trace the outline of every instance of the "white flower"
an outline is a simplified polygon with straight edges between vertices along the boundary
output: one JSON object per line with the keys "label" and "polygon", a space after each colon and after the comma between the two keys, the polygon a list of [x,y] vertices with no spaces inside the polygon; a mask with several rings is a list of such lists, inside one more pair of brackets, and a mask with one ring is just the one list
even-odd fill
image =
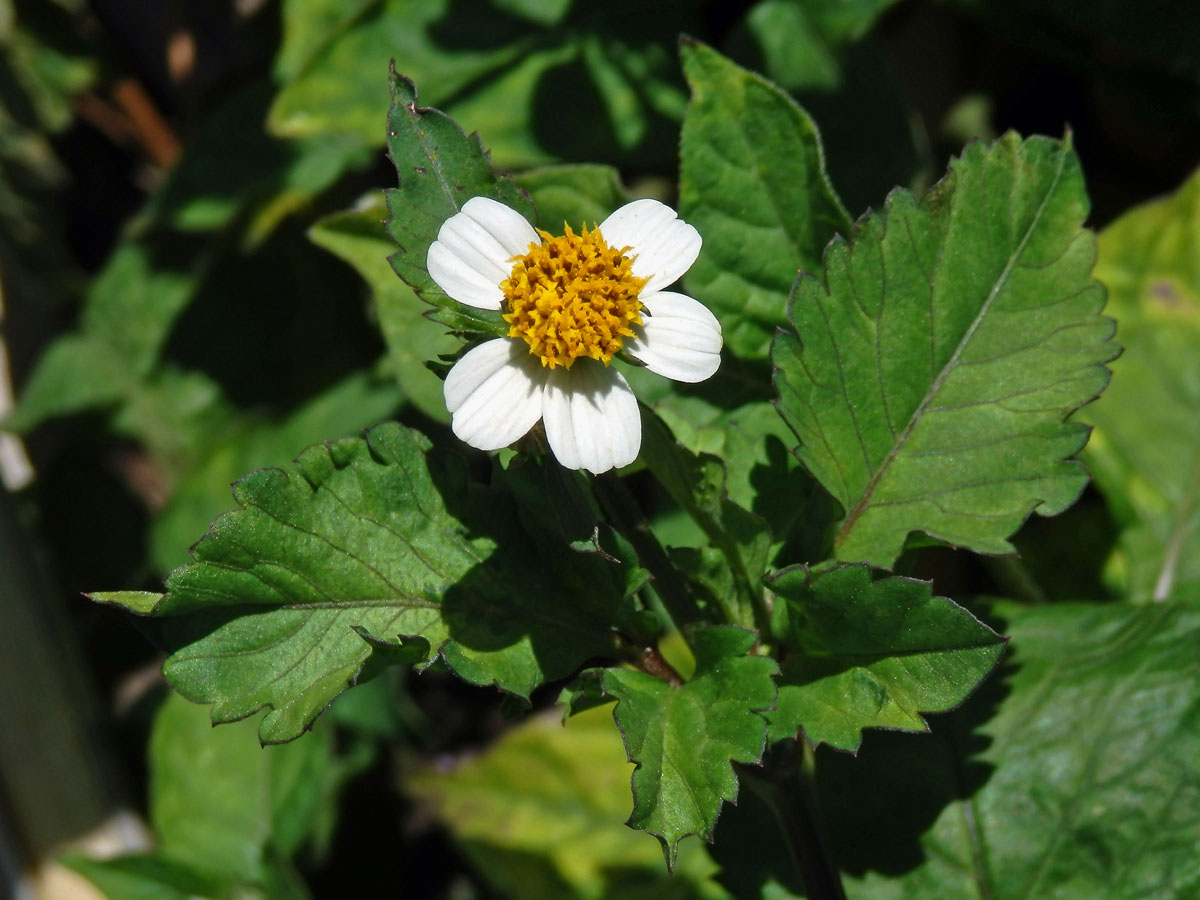
{"label": "white flower", "polygon": [[526,434],[541,418],[551,450],[564,466],[599,473],[633,462],[641,445],[641,422],[637,401],[624,377],[609,364],[619,350],[644,364],[650,371],[678,381],[699,382],[713,375],[719,366],[722,337],[719,323],[709,310],[693,298],[663,290],[683,275],[699,255],[702,240],[696,229],[680,220],[672,209],[653,199],[636,200],[615,211],[593,231],[555,237],[534,230],[521,214],[491,199],[476,196],[443,224],[426,257],[430,277],[454,300],[473,307],[501,310],[510,326],[509,336],[489,340],[469,350],[455,365],[445,381],[444,394],[456,436],[483,451],[502,448]]}

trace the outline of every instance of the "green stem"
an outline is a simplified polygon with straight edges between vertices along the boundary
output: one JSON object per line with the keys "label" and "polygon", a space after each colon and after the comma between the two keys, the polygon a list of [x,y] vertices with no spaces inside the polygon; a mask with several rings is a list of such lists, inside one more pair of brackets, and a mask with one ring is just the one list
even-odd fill
{"label": "green stem", "polygon": [[814,786],[815,754],[804,740],[782,742],[772,749],[758,778],[748,772],[744,781],[771,810],[775,821],[783,834],[790,861],[803,886],[808,900],[846,900],[837,868],[830,855],[824,834]]}
{"label": "green stem", "polygon": [[638,554],[639,564],[652,574],[654,589],[661,599],[676,628],[681,629],[702,619],[702,614],[688,585],[670,561],[638,504],[622,480],[611,471],[596,477],[593,482],[595,495],[612,526],[628,540]]}
{"label": "green stem", "polygon": [[801,832],[804,839],[803,856],[807,864],[804,872],[805,882],[808,887],[810,900],[846,900],[839,873],[830,853],[822,822],[815,786],[815,749],[805,740],[801,738],[792,742],[798,749],[798,758],[795,771],[799,799],[805,819]]}

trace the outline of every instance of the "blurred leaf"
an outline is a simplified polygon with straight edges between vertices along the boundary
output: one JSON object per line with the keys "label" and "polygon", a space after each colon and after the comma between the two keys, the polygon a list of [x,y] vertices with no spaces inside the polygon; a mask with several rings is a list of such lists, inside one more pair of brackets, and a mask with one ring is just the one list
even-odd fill
{"label": "blurred leaf", "polygon": [[148,449],[158,475],[163,478],[165,490],[173,491],[179,477],[188,472],[211,443],[234,427],[235,413],[214,381],[202,373],[182,370],[168,363],[146,378],[134,383],[110,420],[113,433],[139,442]]}
{"label": "blurred leaf", "polygon": [[449,419],[443,396],[441,380],[425,366],[425,361],[455,352],[460,344],[447,335],[445,327],[424,316],[430,309],[396,274],[388,263],[388,256],[396,250],[383,224],[389,213],[380,194],[378,199],[366,207],[329,216],[317,222],[309,231],[310,240],[352,265],[371,288],[380,326],[387,342],[393,371],[406,398],[433,420],[445,422]]}
{"label": "blurred leaf", "polygon": [[509,14],[518,16],[538,25],[545,26],[554,25],[561,21],[572,5],[573,0],[492,0],[493,4],[499,9]]}
{"label": "blurred leaf", "polygon": [[110,900],[224,900],[232,895],[232,885],[205,872],[156,852],[142,854],[128,854],[106,859],[98,859],[75,854],[61,858],[66,865],[91,881]]}
{"label": "blurred leaf", "polygon": [[144,217],[158,226],[185,232],[201,232],[220,229],[239,219],[245,245],[253,246],[262,242],[286,216],[303,209],[349,169],[361,168],[373,158],[368,145],[356,138],[340,133],[298,140],[281,140],[267,134],[263,127],[268,103],[275,94],[275,85],[257,81],[241,89],[202,120],[187,141],[182,159],[172,168],[163,186],[150,197]]}
{"label": "blurred leaf", "polygon": [[995,607],[1011,636],[1011,665],[956,713],[933,720],[933,736],[869,734],[857,759],[844,754],[818,755],[817,785],[850,900],[992,897],[996,900],[1049,897],[1077,900],[1194,896],[1200,887],[1200,860],[1194,851],[1200,836],[1200,785],[1195,764],[1200,755],[1200,730],[1196,726],[1196,699],[1200,686],[1200,617],[1193,594],[1186,604],[1168,603],[1150,606],[1059,604],[1028,608],[1009,603]]}
{"label": "blurred leaf", "polygon": [[420,769],[407,775],[404,785],[448,828],[473,863],[503,896],[536,897],[540,900],[634,900],[689,900],[727,895],[709,881],[714,866],[700,845],[688,844],[681,851],[673,876],[663,871],[661,852],[639,834],[621,825],[628,812],[629,771],[619,735],[613,725],[611,705],[582,712],[562,723],[554,713],[532,718],[506,733],[481,755],[462,758],[453,766]]}
{"label": "blurred leaf", "polygon": [[[500,166],[525,167],[565,159],[623,158],[659,162],[670,152],[674,137],[668,117],[678,118],[682,97],[669,47],[680,31],[700,24],[689,3],[667,7],[617,2],[598,7],[555,0],[508,0],[469,4],[445,0],[382,0],[352,19],[318,6],[313,27],[329,27],[331,33],[323,43],[310,34],[287,46],[281,64],[292,74],[271,108],[270,129],[280,136],[351,135],[374,146],[385,138],[377,112],[388,102],[382,81],[384,60],[393,59],[397,71],[422,86],[429,100],[481,135]],[[632,35],[627,23],[635,10],[640,27]]]}
{"label": "blurred leaf", "polygon": [[751,628],[762,628],[767,623],[758,621],[758,611],[764,607],[762,578],[767,566],[770,543],[770,529],[764,520],[734,503],[727,495],[725,465],[720,458],[707,454],[694,454],[679,444],[656,416],[647,412],[643,417],[643,440],[641,458],[665,489],[699,526],[723,561],[721,566],[711,554],[708,562],[676,557],[676,563],[685,563],[689,575],[708,589],[719,608],[723,621]]}
{"label": "blurred leaf", "polygon": [[346,436],[387,419],[403,401],[403,395],[390,384],[381,384],[364,373],[355,373],[315,397],[283,419],[242,422],[242,429],[216,445],[205,458],[188,470],[153,523],[150,538],[150,555],[155,569],[162,574],[187,562],[186,548],[229,504],[229,487],[241,474],[256,468],[286,463],[296,450],[317,436],[328,439]]}
{"label": "blurred leaf", "polygon": [[385,81],[388,59],[395,59],[397,71],[424,85],[436,86],[440,103],[481,79],[492,77],[503,67],[529,54],[530,38],[522,36],[512,19],[490,36],[480,31],[479,24],[496,24],[485,16],[469,15],[458,17],[461,31],[452,37],[438,28],[452,13],[450,0],[390,0],[358,5],[364,12],[353,19],[344,11],[333,15],[320,11],[325,22],[339,21],[349,26],[338,32],[296,72],[276,96],[268,120],[270,130],[281,137],[307,137],[332,133],[352,135],[373,146],[386,137],[380,113],[389,103]]}
{"label": "blurred leaf", "polygon": [[25,431],[50,418],[126,399],[136,390],[139,379],[153,370],[170,329],[194,293],[196,283],[207,264],[207,254],[198,254],[193,242],[167,236],[131,239],[119,245],[90,286],[78,331],[58,337],[43,353],[24,388],[10,427]]}
{"label": "blurred leaf", "polygon": [[687,683],[674,686],[637,670],[609,669],[604,673],[604,690],[619,701],[614,714],[622,733],[630,761],[636,764],[632,779],[634,809],[627,824],[659,837],[669,865],[674,866],[679,840],[692,833],[710,841],[723,800],[736,801],[739,783],[731,762],[759,763],[765,746],[766,723],[760,713],[775,706],[777,664],[770,658],[746,655],[756,639],[753,632],[726,626],[697,631],[691,643],[696,657],[696,673]]}
{"label": "blurred leaf", "polygon": [[751,56],[747,43],[752,43],[761,58],[764,73],[788,90],[835,88],[843,81],[844,69],[837,51],[844,45],[861,39],[886,9],[895,4],[896,0],[763,0],[752,6],[731,40],[734,55],[744,58]]}
{"label": "blurred leaf", "polygon": [[2,423],[7,430],[27,432],[46,419],[118,402],[127,390],[131,376],[122,358],[108,345],[92,336],[75,333],[60,337],[46,348],[22,390],[17,409]]}
{"label": "blurred leaf", "polygon": [[[266,743],[296,738],[337,695],[356,681],[373,653],[382,653],[386,664],[424,662],[439,654],[464,680],[496,686],[523,697],[545,680],[566,676],[587,658],[608,653],[611,623],[624,592],[623,576],[615,567],[609,580],[594,580],[564,604],[556,583],[555,559],[570,559],[571,549],[524,542],[507,497],[468,487],[461,459],[432,451],[425,438],[396,424],[373,428],[364,439],[346,439],[307,449],[286,469],[265,469],[248,475],[233,487],[239,508],[222,516],[191,551],[196,561],[173,572],[152,614],[160,623],[160,638],[173,652],[163,667],[168,680],[188,698],[213,705],[213,721],[229,722],[269,707],[258,732]],[[145,612],[145,597],[100,593],[95,598]]]}
{"label": "blurred leaf", "polygon": [[250,883],[260,881],[262,869],[294,854],[305,841],[317,807],[324,798],[323,780],[334,775],[331,742],[324,733],[280,747],[261,747],[255,736],[256,723],[248,720],[229,728],[214,729],[207,710],[171,693],[157,715],[149,747],[151,771],[150,811],[161,854],[219,876]]}
{"label": "blurred leaf", "polygon": [[[10,11],[5,27],[0,28],[0,46],[3,50],[4,64],[0,82],[14,81],[13,87],[22,95],[19,100],[10,89],[4,92],[5,105],[9,112],[17,111],[25,126],[51,133],[59,132],[66,127],[73,115],[73,97],[88,88],[97,77],[99,66],[82,34],[84,29],[72,14],[80,11],[57,9],[50,4],[22,3]],[[21,116],[19,110],[28,108],[29,117]]]}
{"label": "blurred leaf", "polygon": [[528,193],[535,207],[537,226],[554,234],[561,233],[564,222],[577,230],[583,223],[593,227],[606,218],[610,213],[630,200],[630,196],[621,182],[619,172],[610,166],[596,165],[561,165],[534,169],[515,176],[514,180],[521,189]]}
{"label": "blurred leaf", "polygon": [[799,567],[779,573],[769,584],[786,606],[787,626],[778,637],[786,647],[777,710],[768,714],[771,742],[802,735],[815,746],[824,743],[842,750],[856,751],[862,741],[862,728],[887,728],[908,731],[928,731],[922,712],[943,712],[960,704],[995,667],[1004,650],[1005,640],[950,600],[932,595],[930,583],[895,577],[873,582],[869,566],[846,566],[815,577]]}
{"label": "blurred leaf", "polygon": [[91,285],[82,316],[82,329],[106,342],[135,375],[145,375],[155,364],[171,326],[190,298],[203,268],[204,255],[197,259],[197,245],[191,241],[160,236],[121,244],[114,252]]}
{"label": "blurred leaf", "polygon": [[341,35],[380,0],[283,0],[281,5],[282,37],[274,68],[280,81],[285,83],[299,75],[319,51]]}
{"label": "blurred leaf", "polygon": [[65,201],[58,196],[69,174],[62,158],[63,150],[51,140],[66,128],[72,118],[75,96],[91,85],[99,72],[94,48],[82,38],[82,17],[47,3],[6,4],[0,11],[0,268],[4,277],[5,305],[11,310],[25,303],[34,309],[52,297],[66,275],[75,275],[74,266],[67,263],[64,217]]}
{"label": "blurred leaf", "polygon": [[386,191],[389,218],[386,229],[400,249],[390,259],[395,272],[427,302],[439,308],[431,315],[449,328],[496,334],[507,334],[499,313],[471,308],[450,299],[428,275],[425,258],[442,224],[475,195],[489,196],[532,219],[532,208],[527,197],[509,178],[496,179],[477,137],[467,137],[453,120],[436,110],[416,106],[416,90],[412,82],[392,72],[392,102],[388,115],[388,150],[399,177],[399,187]]}
{"label": "blurred leaf", "polygon": [[766,0],[752,5],[730,51],[735,55],[745,58],[743,43],[752,42],[762,59],[762,71],[789,91],[809,87],[834,87],[840,82],[841,73],[832,46],[811,16],[810,4],[791,0]]}
{"label": "blurred leaf", "polygon": [[817,128],[804,110],[774,85],[744,70],[703,44],[683,43],[683,65],[692,91],[681,140],[680,212],[704,237],[704,249],[684,280],[687,291],[710,307],[722,322],[726,347],[746,358],[764,358],[776,329],[784,324],[787,298],[798,270],[819,271],[823,247],[838,230],[848,234],[852,223],[826,175]]}
{"label": "blurred leaf", "polygon": [[836,239],[827,252],[825,279],[801,278],[789,307],[797,336],[782,332],[772,349],[782,414],[800,438],[799,458],[842,505],[845,516],[834,540],[837,559],[891,566],[909,534],[918,530],[951,544],[987,553],[1011,552],[1007,538],[1032,511],[1052,516],[1075,502],[1087,479],[1083,467],[1069,459],[1086,441],[1087,429],[1062,420],[1102,391],[1109,375],[1103,364],[1116,356],[1112,321],[1099,315],[1105,292],[1089,275],[1095,256],[1093,236],[1081,227],[1088,206],[1079,165],[1069,143],[1034,137],[1025,142],[1010,134],[989,148],[973,143],[951,165],[950,173],[919,204],[908,192],[894,191],[883,213],[860,221],[852,243]]}
{"label": "blurred leaf", "polygon": [[1109,287],[1110,311],[1118,320],[1124,354],[1112,364],[1113,380],[1103,398],[1080,416],[1096,426],[1085,456],[1110,507],[1123,530],[1118,551],[1108,568],[1126,594],[1134,598],[1163,600],[1200,582],[1200,354],[1200,176],[1198,172],[1172,196],[1137,207],[1101,232],[1096,276]]}
{"label": "blurred leaf", "polygon": [[67,862],[98,885],[112,900],[205,897],[305,898],[308,894],[289,861],[302,845],[318,836],[313,830],[331,815],[337,786],[349,771],[334,757],[331,737],[324,733],[281,747],[261,747],[255,737],[256,723],[248,720],[228,728],[214,729],[206,710],[171,693],[158,710],[150,740],[150,814],[158,845],[153,853],[122,856],[103,861],[74,857]]}

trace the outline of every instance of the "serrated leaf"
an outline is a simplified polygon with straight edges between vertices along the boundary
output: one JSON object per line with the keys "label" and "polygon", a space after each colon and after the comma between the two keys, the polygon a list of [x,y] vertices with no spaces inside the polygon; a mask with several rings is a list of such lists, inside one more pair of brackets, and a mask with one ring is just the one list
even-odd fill
{"label": "serrated leaf", "polygon": [[674,865],[679,841],[692,833],[710,841],[722,802],[737,800],[738,780],[731,763],[759,763],[765,746],[766,722],[761,713],[775,706],[776,689],[773,677],[779,669],[772,659],[747,654],[756,639],[753,632],[725,625],[695,632],[691,644],[697,662],[694,677],[677,687],[639,671],[608,669],[604,675],[604,690],[618,700],[614,715],[622,733],[629,759],[636,765],[632,778],[634,808],[627,824],[659,837],[669,865]]}
{"label": "serrated leaf", "polygon": [[1138,599],[1164,600],[1179,590],[1189,590],[1200,582],[1200,359],[1200,267],[1200,173],[1196,173],[1172,196],[1138,206],[1101,232],[1096,276],[1108,286],[1111,313],[1118,319],[1124,354],[1112,363],[1113,382],[1100,400],[1080,416],[1096,427],[1085,456],[1123,533],[1107,572],[1122,594]]}
{"label": "serrated leaf", "polygon": [[822,249],[838,230],[848,234],[852,223],[826,175],[819,135],[808,114],[775,85],[739,67],[705,45],[685,42],[682,49],[684,70],[692,92],[681,136],[680,214],[704,236],[703,252],[684,278],[687,291],[712,309],[722,323],[726,347],[747,358],[765,358],[775,330],[784,324],[787,298],[798,270],[819,271]]}
{"label": "serrated leaf", "polygon": [[700,846],[684,845],[672,876],[663,869],[661,854],[653,843],[621,824],[628,811],[628,766],[619,735],[614,727],[608,700],[605,708],[578,713],[563,724],[554,712],[532,718],[509,731],[483,753],[407,773],[405,788],[448,829],[477,868],[503,896],[536,897],[540,900],[627,900],[631,898],[686,900],[726,895],[710,881],[713,864]]}
{"label": "serrated leaf", "polygon": [[1070,458],[1087,440],[1087,427],[1063,419],[1102,391],[1109,375],[1103,365],[1116,355],[1112,321],[1099,315],[1105,290],[1089,276],[1095,255],[1093,235],[1081,227],[1088,208],[1080,167],[1069,141],[1008,135],[989,147],[973,143],[951,165],[949,174],[919,202],[905,191],[892,192],[883,214],[861,219],[852,242],[836,239],[827,250],[824,280],[801,278],[788,311],[796,334],[781,334],[773,348],[780,411],[800,439],[799,457],[845,509],[833,546],[837,559],[891,566],[912,531],[983,553],[1010,553],[1008,538],[1032,511],[1053,516],[1074,502],[1086,481],[1085,470]]}
{"label": "serrated leaf", "polygon": [[948,599],[933,596],[930,583],[896,576],[873,582],[868,566],[845,566],[813,578],[801,567],[782,572],[770,582],[779,603],[787,603],[787,627],[780,637],[786,649],[776,711],[768,714],[771,742],[803,734],[814,746],[824,743],[839,749],[855,751],[862,741],[862,728],[874,727],[911,731],[927,731],[922,713],[941,712],[959,705],[995,667],[1004,651],[1005,639]]}
{"label": "serrated leaf", "polygon": [[496,178],[477,136],[467,136],[455,122],[439,111],[416,106],[416,89],[412,82],[393,71],[391,75],[392,100],[388,115],[388,154],[398,173],[399,188],[386,191],[388,214],[387,230],[400,249],[390,259],[395,272],[427,302],[439,308],[432,316],[452,329],[498,334],[507,333],[498,312],[474,309],[455,302],[429,277],[426,267],[427,253],[442,224],[457,212],[466,201],[478,195],[491,197],[532,219],[533,211],[527,196],[508,178]]}
{"label": "serrated leaf", "polygon": [[1196,726],[1196,699],[1200,686],[1200,613],[1191,594],[1184,603],[1020,606],[1008,602],[995,608],[1011,637],[1012,664],[957,712],[933,721],[933,736],[872,734],[856,759],[843,754],[818,754],[817,779],[820,802],[850,900],[992,897],[997,900],[1050,897],[1072,900],[1192,897],[1200,887],[1200,785],[1195,764],[1200,755],[1200,730]]}
{"label": "serrated leaf", "polygon": [[656,416],[648,412],[643,415],[643,440],[640,457],[671,496],[699,526],[725,564],[720,568],[705,564],[688,566],[694,577],[708,571],[714,578],[699,578],[716,603],[724,622],[752,628],[766,626],[759,619],[764,608],[762,578],[766,570],[771,540],[769,527],[764,520],[733,502],[727,495],[725,465],[721,459],[710,454],[695,454],[679,444]]}
{"label": "serrated leaf", "polygon": [[[594,579],[566,602],[558,591],[556,566],[569,565],[571,550],[548,545],[534,548],[523,538],[508,496],[469,488],[460,458],[437,452],[417,433],[391,423],[371,430],[364,439],[347,439],[309,448],[287,469],[263,469],[240,480],[233,489],[239,508],[222,516],[192,551],[195,561],[173,572],[151,616],[161,621],[159,638],[172,652],[163,667],[168,680],[190,700],[213,704],[213,721],[228,722],[268,707],[259,732],[265,742],[287,741],[299,735],[337,695],[357,680],[374,649],[354,628],[390,645],[422,639],[467,681],[496,686],[523,697],[544,680],[565,676],[589,657],[608,652],[610,626],[624,595],[624,578],[614,565],[610,579]],[[145,597],[135,594],[130,608],[144,613]],[[124,595],[101,595],[104,600],[120,603]]]}

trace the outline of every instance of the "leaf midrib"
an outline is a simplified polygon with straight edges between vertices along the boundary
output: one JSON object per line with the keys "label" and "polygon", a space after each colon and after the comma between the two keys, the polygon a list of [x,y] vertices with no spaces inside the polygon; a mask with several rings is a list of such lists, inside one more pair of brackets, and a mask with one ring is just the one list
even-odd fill
{"label": "leaf midrib", "polygon": [[[1052,182],[1048,187],[1034,216],[1016,248],[1010,255],[1003,270],[996,279],[987,298],[961,338],[952,355],[933,380],[927,392],[911,416],[903,432],[899,435],[864,489],[858,502],[847,516],[835,539],[835,546],[841,547],[848,538],[858,520],[871,504],[873,494],[914,431],[923,419],[930,405],[958,364],[962,354],[970,342],[979,326],[990,310],[1001,289],[1006,283],[1034,231],[1043,218],[1047,204],[1059,185],[1068,155],[1059,154],[1058,164]],[[952,229],[948,228],[939,250],[939,265]]]}

